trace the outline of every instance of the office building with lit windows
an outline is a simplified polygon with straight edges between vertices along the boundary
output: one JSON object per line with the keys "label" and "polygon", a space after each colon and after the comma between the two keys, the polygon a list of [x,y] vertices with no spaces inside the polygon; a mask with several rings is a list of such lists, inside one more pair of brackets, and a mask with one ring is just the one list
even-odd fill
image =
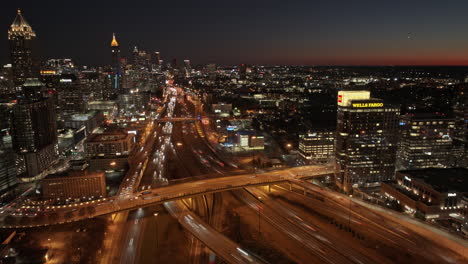
{"label": "office building with lit windows", "polygon": [[23,98],[12,108],[12,123],[11,132],[13,148],[18,155],[17,162],[18,174],[26,173],[25,177],[34,177],[43,172],[53,164],[58,158],[58,143],[55,109],[52,97],[46,98],[41,95],[42,84],[36,79],[27,79],[26,83],[22,86],[23,92]]}
{"label": "office building with lit windows", "polygon": [[370,187],[379,185],[383,181],[393,179],[395,170],[395,161],[397,148],[399,107],[385,105],[382,100],[370,97],[370,91],[339,91],[338,96],[337,127],[336,136],[336,160],[339,170],[336,176],[336,184],[345,191],[348,191],[355,187]]}
{"label": "office building with lit windows", "polygon": [[103,156],[115,156],[128,155],[133,148],[134,144],[134,133],[127,133],[122,130],[116,130],[106,131],[103,133],[96,133],[89,136],[85,142],[85,150],[88,157]]}
{"label": "office building with lit windows", "polygon": [[122,72],[120,58],[120,47],[118,42],[117,42],[115,34],[113,34],[113,38],[111,42],[112,63],[112,70],[111,77],[112,87],[115,89],[119,89],[121,86],[121,82]]}
{"label": "office building with lit windows", "polygon": [[128,161],[130,154],[135,144],[135,134],[125,132],[124,130],[117,128],[111,128],[101,133],[96,133],[89,135],[84,144],[86,154],[88,158],[89,168],[92,171],[124,170],[128,168]]}
{"label": "office building with lit windows", "polygon": [[400,124],[401,130],[397,162],[399,169],[407,169],[440,168],[447,167],[452,157],[453,143],[453,133],[455,125],[455,119],[436,114],[407,114],[401,117]]}
{"label": "office building with lit windows", "polygon": [[306,160],[316,164],[327,163],[332,162],[335,157],[335,145],[336,131],[333,129],[314,129],[305,134],[299,136],[299,154]]}
{"label": "office building with lit windows", "polygon": [[58,199],[62,200],[69,199],[88,199],[101,198],[106,196],[106,180],[104,172],[89,172],[85,170],[72,170],[64,174],[50,175],[42,180],[43,196],[47,199]]}

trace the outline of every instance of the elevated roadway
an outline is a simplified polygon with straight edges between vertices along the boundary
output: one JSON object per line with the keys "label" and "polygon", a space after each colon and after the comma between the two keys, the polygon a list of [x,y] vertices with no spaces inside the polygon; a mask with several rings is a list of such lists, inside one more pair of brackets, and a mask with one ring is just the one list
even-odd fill
{"label": "elevated roadway", "polygon": [[183,227],[191,233],[211,250],[217,254],[220,257],[229,263],[265,263],[258,259],[253,255],[249,253],[231,240],[226,237],[207,224],[198,216],[187,209],[181,201],[172,201],[164,203],[164,207],[169,211],[172,216],[176,218]]}

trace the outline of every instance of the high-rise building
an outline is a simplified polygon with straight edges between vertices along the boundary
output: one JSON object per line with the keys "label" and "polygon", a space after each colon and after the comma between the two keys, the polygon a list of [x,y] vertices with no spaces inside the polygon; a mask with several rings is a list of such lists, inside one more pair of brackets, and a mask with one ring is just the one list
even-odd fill
{"label": "high-rise building", "polygon": [[14,101],[7,100],[6,98],[2,98],[2,100],[0,103],[0,193],[3,193],[4,191],[9,189],[17,184],[16,169],[15,161],[16,155],[12,147],[11,137],[9,133],[9,129],[11,125],[11,112],[14,105]]}
{"label": "high-rise building", "polygon": [[393,179],[395,171],[395,163],[398,135],[398,127],[399,107],[386,106],[381,99],[370,98],[370,91],[339,91],[338,96],[337,127],[336,142],[336,159],[339,170],[336,177],[336,184],[347,192],[355,187],[370,187],[378,185],[383,181]]}
{"label": "high-rise building", "polygon": [[80,82],[74,74],[61,74],[59,81],[56,85],[57,99],[57,108],[58,114],[61,120],[65,120],[69,116],[76,114],[85,112],[86,108],[86,100],[85,96],[88,94],[82,89]]}
{"label": "high-rise building", "polygon": [[453,133],[455,125],[455,119],[435,114],[407,114],[402,116],[400,121],[401,129],[398,160],[398,169],[421,169],[434,167],[435,168],[442,168],[447,167],[450,162],[451,154],[453,146]]}
{"label": "high-rise building", "polygon": [[120,47],[116,39],[115,34],[113,34],[113,38],[111,42],[112,62],[111,67],[112,65],[112,86],[115,90],[116,89],[120,88],[120,79],[122,75],[121,71],[120,58]]}
{"label": "high-rise building", "polygon": [[[52,165],[58,156],[57,135],[55,108],[51,97],[46,98],[35,92],[31,92],[23,99],[19,100],[17,104],[13,107],[12,116],[12,124],[11,131],[13,148],[18,155],[17,164],[17,168],[20,173],[26,172],[26,177],[35,177]],[[34,91],[40,90],[40,82],[36,79],[28,79],[24,85],[30,85],[28,91]]]}
{"label": "high-rise building", "polygon": [[155,52],[154,55],[153,59],[153,63],[154,65],[158,65],[159,66],[161,62],[160,52]]}
{"label": "high-rise building", "polygon": [[186,77],[190,77],[190,76],[192,69],[190,60],[184,60],[184,67],[185,75]]}
{"label": "high-rise building", "polygon": [[299,136],[299,152],[301,156],[305,159],[314,163],[326,163],[334,161],[335,149],[335,141],[336,131],[333,129],[324,129],[314,129],[310,131],[306,134]]}
{"label": "high-rise building", "polygon": [[15,18],[8,31],[8,36],[10,47],[10,54],[14,83],[16,87],[20,87],[25,82],[26,78],[33,78],[39,76],[39,62],[35,44],[36,34],[18,9],[16,18]]}
{"label": "high-rise building", "polygon": [[239,67],[239,79],[241,80],[245,80],[247,75],[247,65],[245,64],[241,64]]}
{"label": "high-rise building", "polygon": [[4,191],[9,189],[17,184],[18,182],[16,171],[15,158],[15,154],[11,148],[12,147],[5,147],[0,142],[0,193],[4,192]]}

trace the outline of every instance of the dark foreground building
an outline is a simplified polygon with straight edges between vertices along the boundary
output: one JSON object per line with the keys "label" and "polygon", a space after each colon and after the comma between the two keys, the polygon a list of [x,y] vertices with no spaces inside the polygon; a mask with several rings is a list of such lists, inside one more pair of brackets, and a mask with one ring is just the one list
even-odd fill
{"label": "dark foreground building", "polygon": [[58,157],[57,133],[56,118],[52,98],[48,98],[40,96],[31,97],[39,93],[32,91],[41,89],[41,83],[35,79],[27,79],[27,86],[23,86],[23,90],[29,92],[13,107],[12,116],[12,127],[11,131],[13,148],[18,155],[17,162],[18,175],[22,174],[26,177],[34,177],[41,173],[53,164]]}

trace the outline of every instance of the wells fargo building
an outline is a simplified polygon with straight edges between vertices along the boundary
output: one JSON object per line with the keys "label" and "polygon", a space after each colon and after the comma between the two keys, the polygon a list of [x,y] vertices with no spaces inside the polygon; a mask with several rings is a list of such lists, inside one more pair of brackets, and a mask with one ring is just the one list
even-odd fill
{"label": "wells fargo building", "polygon": [[352,187],[370,187],[379,185],[383,181],[393,179],[395,170],[395,161],[397,148],[399,107],[385,105],[381,99],[371,98],[369,91],[339,91],[338,96],[337,127],[336,142],[336,159],[339,170],[336,177],[336,181],[339,187],[347,191]]}

